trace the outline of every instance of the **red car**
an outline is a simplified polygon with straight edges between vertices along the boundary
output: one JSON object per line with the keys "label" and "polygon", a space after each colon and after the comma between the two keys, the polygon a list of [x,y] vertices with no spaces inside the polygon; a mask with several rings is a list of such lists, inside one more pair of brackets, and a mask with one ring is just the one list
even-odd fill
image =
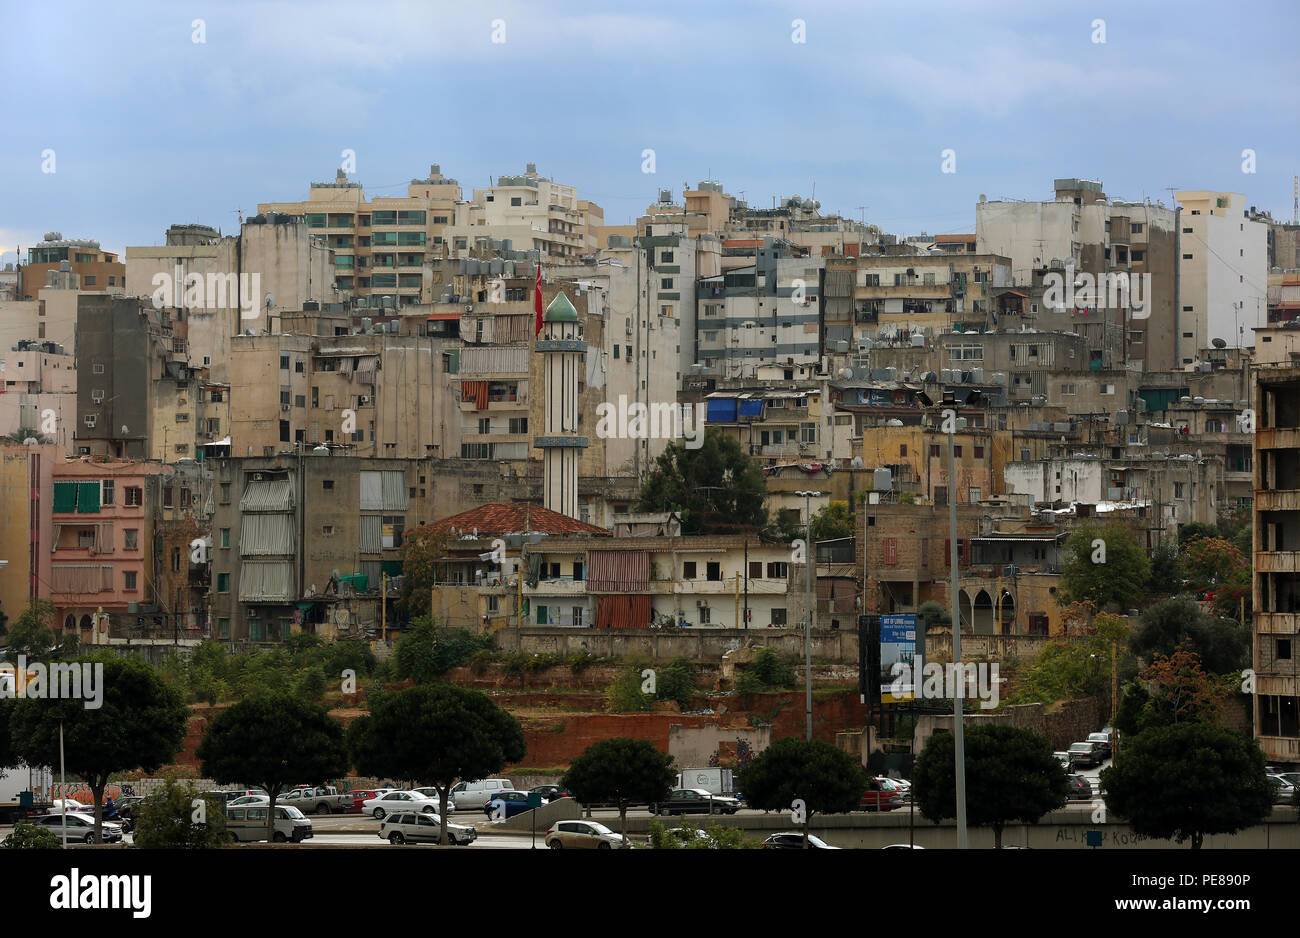
{"label": "red car", "polygon": [[868,811],[888,811],[902,806],[904,802],[902,794],[892,785],[888,779],[874,778],[869,781],[869,787],[863,794],[858,809]]}
{"label": "red car", "polygon": [[363,813],[363,804],[366,801],[380,796],[393,789],[377,789],[375,790],[358,790],[347,792],[353,799],[352,803],[345,808],[343,812],[349,814],[356,813],[358,814]]}

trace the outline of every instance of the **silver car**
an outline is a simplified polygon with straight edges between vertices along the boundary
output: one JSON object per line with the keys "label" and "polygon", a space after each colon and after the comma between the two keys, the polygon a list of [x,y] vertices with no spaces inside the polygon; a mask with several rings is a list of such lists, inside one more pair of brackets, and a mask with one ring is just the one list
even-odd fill
{"label": "silver car", "polygon": [[[88,844],[94,843],[94,817],[83,812],[68,811],[66,815],[66,843],[80,842]],[[51,832],[57,837],[63,838],[64,814],[51,814],[33,819],[32,824]],[[123,838],[123,830],[121,824],[105,821],[102,825],[102,838],[105,843],[120,842]]]}
{"label": "silver car", "polygon": [[363,804],[363,812],[381,820],[387,815],[396,812],[414,811],[433,815],[438,809],[438,803],[417,792],[407,791],[392,791],[379,797],[367,800]]}
{"label": "silver car", "polygon": [[[430,843],[439,844],[441,840],[441,818],[436,814],[404,812],[389,815],[381,824],[377,835],[395,845],[410,843]],[[447,837],[449,845],[468,845],[477,838],[477,829],[471,826],[449,823],[447,825]]]}

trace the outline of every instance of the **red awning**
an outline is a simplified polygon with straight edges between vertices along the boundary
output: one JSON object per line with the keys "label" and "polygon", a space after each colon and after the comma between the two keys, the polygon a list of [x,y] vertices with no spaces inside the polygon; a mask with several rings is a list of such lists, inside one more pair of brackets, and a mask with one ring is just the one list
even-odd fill
{"label": "red awning", "polygon": [[1016,296],[1022,298],[1028,298],[1026,294],[1012,290],[1003,291],[1000,295],[1011,295]]}
{"label": "red awning", "polygon": [[458,320],[464,314],[460,311],[435,313],[428,317],[428,321],[437,321]]}

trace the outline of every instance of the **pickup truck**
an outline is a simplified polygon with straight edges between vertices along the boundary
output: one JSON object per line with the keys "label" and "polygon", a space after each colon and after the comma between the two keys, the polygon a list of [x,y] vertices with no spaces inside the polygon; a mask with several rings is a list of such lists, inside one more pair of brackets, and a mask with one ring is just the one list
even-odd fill
{"label": "pickup truck", "polygon": [[305,814],[321,814],[342,813],[353,808],[355,799],[351,793],[340,794],[334,786],[316,786],[314,787],[299,787],[279,795],[276,803],[296,807]]}

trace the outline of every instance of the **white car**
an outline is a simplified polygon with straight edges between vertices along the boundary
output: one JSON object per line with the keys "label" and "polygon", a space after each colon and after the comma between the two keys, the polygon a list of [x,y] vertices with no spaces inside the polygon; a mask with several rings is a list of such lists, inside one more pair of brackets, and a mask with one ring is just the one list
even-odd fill
{"label": "white car", "polygon": [[[69,811],[65,814],[51,814],[33,819],[31,823],[51,832],[57,837],[62,837],[66,822],[66,843],[81,842],[89,844],[94,842],[94,817],[84,812]],[[120,824],[105,821],[102,825],[102,836],[105,843],[121,842],[123,836],[123,830]]]}
{"label": "white car", "polygon": [[363,803],[363,812],[381,820],[387,815],[396,811],[413,811],[431,814],[437,814],[439,803],[418,792],[410,791],[392,791],[373,799],[369,799]]}
{"label": "white car", "polygon": [[226,807],[242,807],[252,805],[269,805],[269,797],[262,795],[246,795],[238,798],[234,799],[227,803]]}
{"label": "white car", "polygon": [[78,812],[93,815],[94,808],[92,804],[85,803],[70,799],[56,799],[52,803],[49,809],[49,814],[61,814],[65,809],[70,813]]}
{"label": "white car", "polygon": [[[429,798],[437,804],[440,803],[440,797],[437,789],[432,787],[422,787],[411,790],[414,792],[422,794]],[[454,814],[456,810],[454,800],[449,792],[447,804],[447,812],[449,815]]]}
{"label": "white car", "polygon": [[[378,834],[380,838],[397,845],[408,843],[440,843],[441,833],[441,817],[437,814],[397,812],[382,820]],[[477,838],[477,829],[471,826],[454,824],[449,822],[447,828],[449,845],[468,845]]]}

